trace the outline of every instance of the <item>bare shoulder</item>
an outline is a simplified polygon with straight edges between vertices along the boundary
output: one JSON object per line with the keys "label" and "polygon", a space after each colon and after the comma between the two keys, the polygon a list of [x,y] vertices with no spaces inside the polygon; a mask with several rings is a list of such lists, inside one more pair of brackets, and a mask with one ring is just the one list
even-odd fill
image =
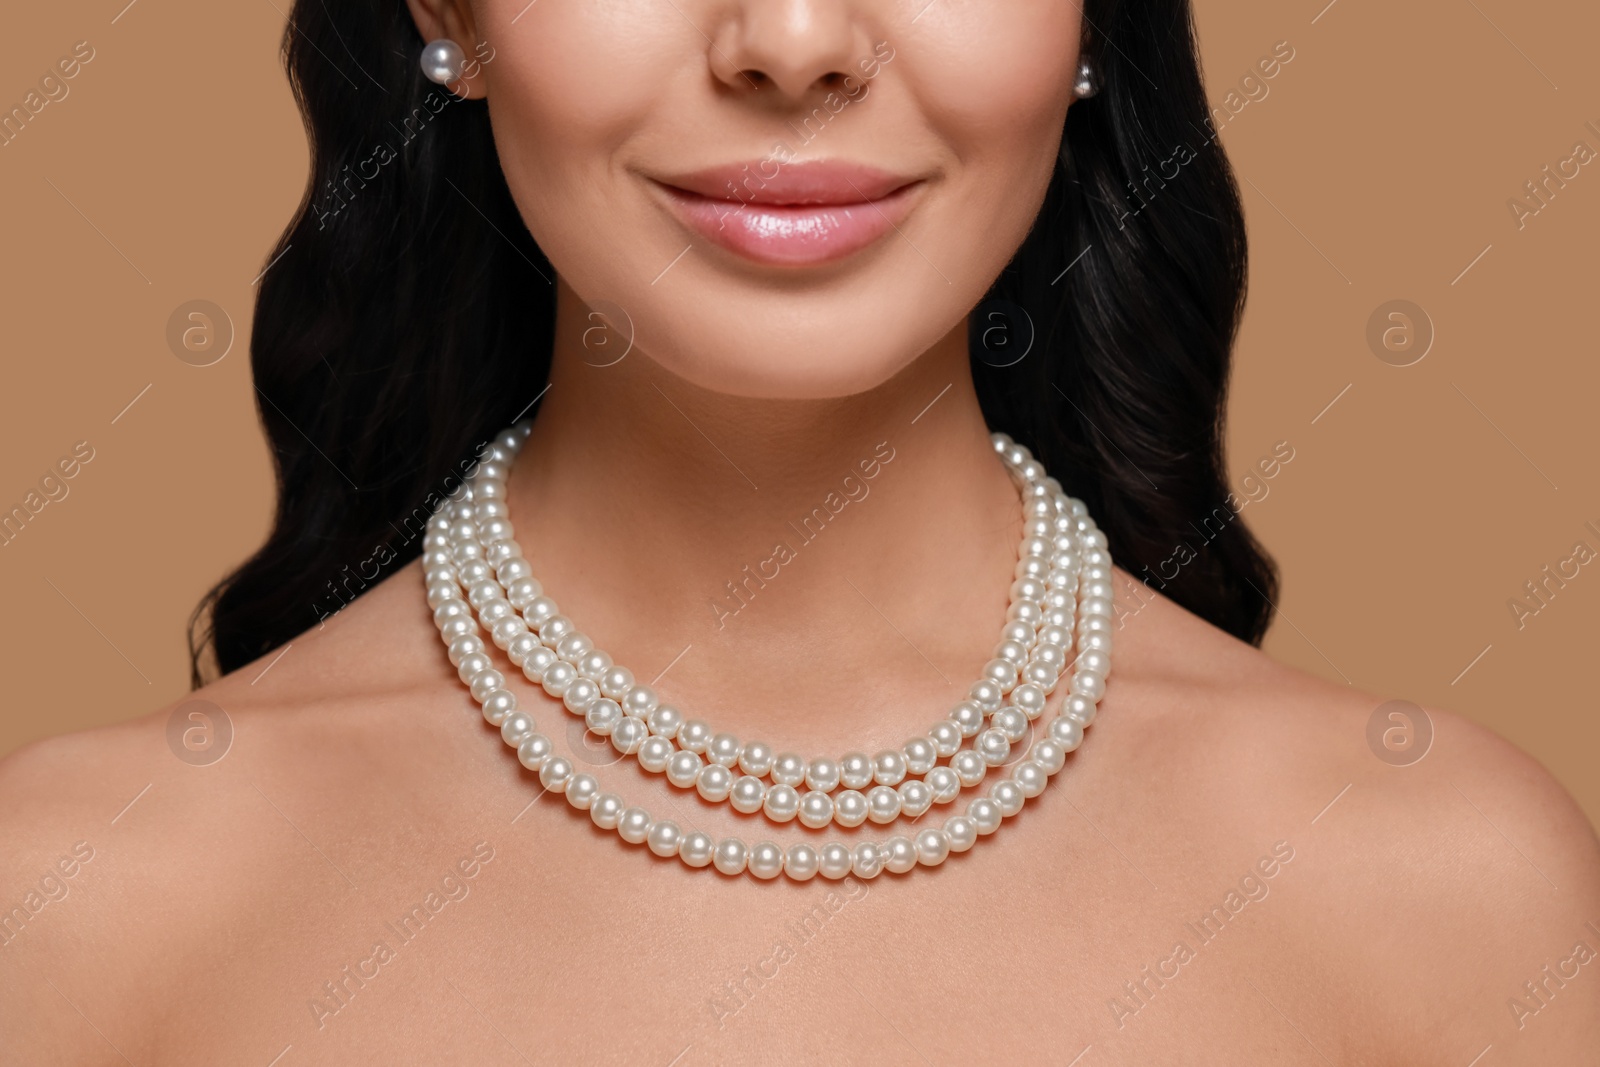
{"label": "bare shoulder", "polygon": [[[361,851],[350,842],[385,843],[361,827],[369,812],[351,798],[374,793],[374,780],[386,781],[384,748],[399,717],[421,749],[429,745],[427,716],[412,716],[416,691],[449,665],[411,652],[408,643],[432,637],[426,616],[399,615],[415,602],[404,595],[416,577],[405,569],[327,623],[240,670],[149,714],[114,726],[36,741],[0,761],[0,964],[0,984],[30,1022],[21,1034],[0,1032],[0,1044],[20,1048],[79,1047],[84,1017],[109,1033],[140,1035],[182,998],[183,986],[216,965],[218,945],[248,942],[256,929],[284,921],[285,900],[303,899],[344,881]],[[378,794],[392,806],[392,786]]]}
{"label": "bare shoulder", "polygon": [[1160,599],[1127,616],[1115,658],[1126,691],[1109,690],[1103,707],[1108,727],[1078,754],[1089,758],[1103,745],[1107,772],[1157,778],[1159,803],[1142,814],[1178,831],[1155,835],[1169,848],[1175,882],[1194,871],[1218,870],[1216,856],[1228,855],[1225,882],[1253,872],[1252,855],[1293,854],[1274,887],[1288,907],[1260,909],[1272,948],[1260,958],[1263,989],[1274,974],[1315,974],[1325,997],[1302,1008],[1311,1019],[1344,1009],[1376,1024],[1340,1034],[1333,1058],[1466,1063],[1488,1046],[1517,1046],[1528,1062],[1577,1062],[1600,1046],[1600,846],[1584,813],[1542,765],[1494,733],[1459,715],[1325,681],[1285,666]]}

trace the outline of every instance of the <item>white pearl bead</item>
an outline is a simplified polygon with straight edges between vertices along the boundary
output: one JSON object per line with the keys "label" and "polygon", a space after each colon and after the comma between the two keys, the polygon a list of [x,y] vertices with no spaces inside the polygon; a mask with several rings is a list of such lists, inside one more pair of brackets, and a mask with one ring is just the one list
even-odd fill
{"label": "white pearl bead", "polygon": [[809,790],[800,797],[799,818],[802,824],[811,828],[821,828],[832,822],[834,815],[834,801],[828,793],[818,790]]}
{"label": "white pearl bead", "polygon": [[567,687],[578,679],[574,667],[562,661],[557,661],[549,666],[543,673],[541,685],[550,696],[558,698],[564,696]]}
{"label": "white pearl bead", "polygon": [[508,657],[514,665],[521,667],[528,654],[534,650],[543,647],[534,635],[525,631],[516,635],[506,646]]}
{"label": "white pearl bead", "polygon": [[607,697],[614,700],[620,701],[634,685],[634,679],[631,671],[624,667],[613,666],[600,677],[601,692]]}
{"label": "white pearl bead", "polygon": [[507,717],[517,710],[517,702],[515,696],[510,691],[503,689],[497,689],[490,693],[483,703],[482,713],[487,722],[494,724],[503,724]]}
{"label": "white pearl bead", "polygon": [[559,647],[561,640],[576,630],[575,625],[571,619],[563,615],[553,614],[545,619],[539,624],[537,629],[541,642],[559,653]]}
{"label": "white pearl bead", "polygon": [[874,878],[881,872],[886,857],[877,844],[870,842],[861,842],[855,846],[852,856],[852,871],[855,876],[866,879]]}
{"label": "white pearl bead", "polygon": [[602,698],[591,704],[585,715],[585,722],[588,729],[599,736],[608,736],[624,717],[620,707],[617,702],[608,698]]}
{"label": "white pearl bead", "polygon": [[800,798],[798,791],[792,785],[778,784],[768,789],[762,809],[766,816],[776,822],[783,823],[793,820],[799,812]]}
{"label": "white pearl bead", "polygon": [[578,810],[587,810],[599,793],[598,781],[591,775],[584,773],[574,774],[568,784],[565,792],[569,805]]}
{"label": "white pearl bead", "polygon": [[[486,649],[482,639],[473,634],[452,641],[449,647],[448,656],[453,665],[459,666],[468,655],[483,653]],[[489,666],[486,656],[485,661],[479,669]]]}
{"label": "white pearl bead", "polygon": [[932,741],[925,737],[909,739],[902,747],[902,753],[908,773],[916,775],[926,775],[935,765],[939,755]]}
{"label": "white pearl bead", "polygon": [[670,741],[663,737],[653,736],[644,741],[639,747],[636,758],[642,768],[653,773],[660,773],[666,770],[667,765],[677,750]]}
{"label": "white pearl bead", "polygon": [[787,876],[796,881],[808,881],[820,871],[820,857],[815,847],[801,842],[790,847],[785,855],[784,871]]}
{"label": "white pearl bead", "polygon": [[648,685],[633,685],[621,701],[625,713],[632,717],[643,719],[648,717],[659,705],[659,701],[655,693]]}
{"label": "white pearl bead", "polygon": [[651,732],[658,736],[669,739],[674,738],[683,724],[683,717],[681,711],[670,705],[658,705],[649,715],[647,721]]}
{"label": "white pearl bead", "polygon": [[917,832],[914,843],[918,863],[927,866],[938,866],[947,858],[951,850],[951,841],[943,829],[927,827]]}
{"label": "white pearl bead", "polygon": [[531,683],[542,684],[543,672],[558,661],[554,653],[541,645],[525,656],[522,665],[523,674]]}
{"label": "white pearl bead", "polygon": [[644,724],[637,719],[625,718],[615,725],[610,735],[611,744],[620,753],[627,755],[635,753],[647,738],[648,732]]}
{"label": "white pearl bead", "polygon": [[535,733],[535,725],[531,716],[523,712],[515,712],[505,717],[501,725],[501,735],[504,742],[513,747],[519,746],[522,742]]}
{"label": "white pearl bead", "polygon": [[999,806],[993,799],[986,797],[977,797],[969,803],[966,814],[973,823],[980,835],[987,835],[998,829],[1004,816]]}
{"label": "white pearl bead", "polygon": [[772,747],[762,742],[748,742],[743,747],[738,760],[739,769],[747,775],[762,777],[770,772],[775,758]]}
{"label": "white pearl bead", "polygon": [[680,748],[696,754],[704,753],[712,736],[712,731],[708,724],[697,720],[690,720],[683,723],[680,727],[676,739]]}
{"label": "white pearl bead", "polygon": [[873,780],[873,765],[871,759],[865,753],[851,752],[840,759],[840,770],[841,784],[849,789],[858,790],[871,785]]}
{"label": "white pearl bead", "polygon": [[866,795],[869,817],[874,823],[883,824],[891,823],[899,817],[901,803],[899,794],[894,788],[887,785],[880,785],[872,788]]}
{"label": "white pearl bead", "polygon": [[921,817],[933,803],[933,792],[922,779],[908,779],[900,784],[896,790],[900,799],[900,812],[908,818]]}
{"label": "white pearl bead", "polygon": [[750,849],[748,861],[748,870],[755,877],[765,880],[777,877],[783,870],[785,856],[783,850],[774,843],[768,841],[756,844]]}
{"label": "white pearl bead", "polygon": [[593,680],[599,688],[599,682],[612,665],[612,658],[608,653],[597,649],[581,657],[574,665],[582,677]]}
{"label": "white pearl bead", "polygon": [[963,739],[963,735],[959,726],[953,720],[946,720],[934,725],[928,732],[939,756],[948,758],[960,750]]}
{"label": "white pearl bead", "polygon": [[760,779],[746,774],[735,781],[730,792],[730,803],[735,810],[744,814],[753,813],[761,809],[765,801],[766,788]]}
{"label": "white pearl bead", "polygon": [[740,743],[735,735],[726,732],[713,735],[705,747],[705,754],[708,760],[725,768],[731,768],[737,764],[740,753]]}
{"label": "white pearl bead", "polygon": [[901,753],[891,750],[884,750],[876,755],[873,759],[874,780],[881,786],[896,786],[906,777],[906,759]]}
{"label": "white pearl bead", "polygon": [[951,802],[959,795],[962,785],[959,777],[955,771],[948,767],[937,767],[930,771],[924,780],[932,793],[933,802],[941,804]]}
{"label": "white pearl bead", "polygon": [[710,764],[701,769],[695,783],[696,789],[700,796],[708,801],[719,802],[728,799],[734,780],[733,773],[727,768],[718,764]]}
{"label": "white pearl bead", "polygon": [[968,692],[971,699],[983,712],[991,712],[999,707],[1004,697],[1005,693],[1001,686],[988,679],[975,682]]}
{"label": "white pearl bead", "polygon": [[1098,701],[1104,696],[1105,688],[1105,680],[1103,676],[1086,670],[1073,675],[1071,683],[1071,692],[1082,695],[1091,700]]}
{"label": "white pearl bead", "polygon": [[803,757],[794,753],[785,753],[776,758],[771,771],[771,776],[776,783],[783,786],[796,786],[804,782],[807,765]]}
{"label": "white pearl bead", "polygon": [[1010,779],[1002,779],[995,782],[989,789],[989,795],[1000,807],[1002,816],[1011,817],[1020,812],[1026,799],[1016,782]]}
{"label": "white pearl bead", "polygon": [[1052,721],[1048,731],[1050,738],[1061,746],[1063,750],[1068,752],[1078,749],[1083,739],[1083,728],[1076,720],[1062,716]]}
{"label": "white pearl bead", "polygon": [[561,638],[557,643],[555,649],[562,660],[576,666],[581,659],[593,650],[595,646],[592,639],[579,631],[574,630]]}
{"label": "white pearl bead", "polygon": [[970,737],[978,733],[984,726],[986,719],[983,709],[974,701],[968,700],[958,703],[951,711],[949,717],[958,727],[963,737]]}
{"label": "white pearl bead", "polygon": [[1040,687],[1030,682],[1022,682],[1010,694],[1011,704],[1022,712],[1028,720],[1037,719],[1046,706],[1046,695]]}
{"label": "white pearl bead", "polygon": [[1077,658],[1075,662],[1075,669],[1082,671],[1089,671],[1104,676],[1110,672],[1110,658],[1108,654],[1102,651],[1094,649],[1086,649]]}
{"label": "white pearl bead", "polygon": [[656,856],[667,857],[676,856],[682,839],[681,829],[674,821],[663,820],[653,824],[647,835],[647,845]]}
{"label": "white pearl bead", "polygon": [[504,676],[497,670],[490,669],[481,671],[474,675],[470,683],[470,692],[474,699],[481,702],[487,699],[490,693],[503,688],[505,681]]}
{"label": "white pearl bead", "polygon": [[[575,677],[567,686],[562,695],[563,702],[568,710],[576,714],[583,715],[601,696],[599,688],[593,681],[576,675],[576,669],[572,667]],[[551,674],[548,670],[545,675],[547,683]]]}
{"label": "white pearl bead", "polygon": [[1044,739],[1034,743],[1030,753],[1030,759],[1037,764],[1049,775],[1053,775],[1057,773],[1064,767],[1066,752],[1060,745],[1048,739]]}
{"label": "white pearl bead", "polygon": [[694,831],[683,836],[679,846],[678,857],[688,866],[694,868],[703,868],[712,862],[715,843],[709,835],[700,831]]}
{"label": "white pearl bead", "polygon": [[869,809],[865,795],[854,789],[840,791],[833,799],[834,805],[834,820],[843,827],[850,828],[858,826],[867,819]]}
{"label": "white pearl bead", "polygon": [[748,858],[748,850],[743,842],[735,838],[725,838],[718,843],[714,852],[713,861],[718,871],[727,875],[739,875],[745,871]]}
{"label": "white pearl bead", "polygon": [[819,873],[825,878],[832,880],[842,879],[851,873],[854,858],[849,847],[837,841],[825,843],[819,851]]}
{"label": "white pearl bead", "polygon": [[594,798],[589,810],[592,822],[598,827],[605,830],[612,830],[616,828],[625,808],[624,803],[620,797],[614,794],[603,793]]}
{"label": "white pearl bead", "polygon": [[1025,797],[1032,798],[1039,796],[1048,784],[1049,776],[1040,765],[1030,759],[1018,764],[1012,771],[1012,777]]}
{"label": "white pearl bead", "polygon": [[983,756],[973,749],[966,749],[956,754],[949,765],[957,775],[961,784],[967,787],[975,786],[983,781],[987,774],[988,766]]}
{"label": "white pearl bead", "polygon": [[1029,732],[1029,719],[1022,711],[1014,707],[1004,707],[995,713],[990,720],[992,728],[999,729],[1010,742],[1014,743],[1023,739]]}
{"label": "white pearl bead", "polygon": [[1080,726],[1087,726],[1094,722],[1094,718],[1099,712],[1098,706],[1090,698],[1078,693],[1071,693],[1061,705],[1061,713]]}
{"label": "white pearl bead", "polygon": [[894,836],[885,841],[882,847],[887,854],[884,865],[887,870],[893,873],[906,873],[917,865],[918,857],[917,849],[910,839],[904,836]]}
{"label": "white pearl bead", "polygon": [[553,750],[552,743],[548,737],[540,734],[533,734],[519,745],[517,754],[520,763],[529,770],[538,771],[552,754]]}
{"label": "white pearl bead", "polygon": [[644,842],[652,826],[652,821],[649,815],[644,809],[637,807],[630,807],[623,812],[618,821],[616,829],[622,839],[632,845]]}
{"label": "white pearl bead", "polygon": [[540,782],[547,790],[557,793],[563,792],[573,775],[573,765],[563,757],[552,757],[545,761],[539,771]]}
{"label": "white pearl bead", "polygon": [[837,762],[824,758],[816,758],[808,764],[805,777],[805,784],[812,790],[828,793],[838,788],[840,781],[840,769]]}
{"label": "white pearl bead", "polygon": [[1002,730],[990,727],[980,734],[974,746],[977,753],[988,766],[998,766],[1004,763],[1010,754],[1011,743]]}
{"label": "white pearl bead", "polygon": [[955,815],[946,820],[944,827],[952,852],[966,852],[976,843],[978,832],[975,823],[966,815]]}
{"label": "white pearl bead", "polygon": [[681,750],[674,754],[668,762],[666,772],[667,779],[674,785],[684,789],[695,784],[701,769],[703,762],[699,754],[693,751]]}

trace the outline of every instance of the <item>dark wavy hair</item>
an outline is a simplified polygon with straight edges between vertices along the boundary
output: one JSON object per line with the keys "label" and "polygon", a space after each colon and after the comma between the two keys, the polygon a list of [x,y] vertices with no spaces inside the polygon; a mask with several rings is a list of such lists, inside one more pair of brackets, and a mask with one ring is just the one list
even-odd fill
{"label": "dark wavy hair", "polygon": [[[212,589],[194,612],[189,637],[196,686],[207,645],[225,674],[290,640],[419,552],[427,501],[450,489],[464,459],[532,404],[546,383],[552,347],[555,273],[525,228],[503,178],[484,103],[459,101],[423,78],[416,60],[423,42],[401,0],[298,0],[284,35],[282,54],[312,145],[310,185],[260,284],[250,346],[260,413],[276,462],[278,499],[272,530],[261,549]],[[1188,0],[1083,0],[1087,49],[1100,73],[1101,91],[1069,108],[1058,169],[1032,230],[972,320],[973,373],[986,420],[1028,446],[1096,516],[1121,565],[1197,615],[1241,639],[1259,643],[1270,619],[1275,567],[1232,509],[1223,458],[1223,425],[1230,356],[1245,293],[1246,241],[1238,190],[1209,120]],[[994,323],[1003,319],[1012,345],[1032,345],[1023,359],[997,358]]]}

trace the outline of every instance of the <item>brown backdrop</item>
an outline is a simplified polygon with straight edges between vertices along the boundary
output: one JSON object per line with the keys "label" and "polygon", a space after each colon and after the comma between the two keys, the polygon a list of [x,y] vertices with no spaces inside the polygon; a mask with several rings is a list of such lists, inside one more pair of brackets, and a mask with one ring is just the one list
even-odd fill
{"label": "brown backdrop", "polygon": [[[1248,519],[1282,564],[1286,581],[1268,651],[1315,673],[1386,695],[1460,710],[1532,752],[1600,817],[1592,660],[1600,619],[1600,568],[1574,558],[1576,541],[1600,551],[1600,476],[1596,470],[1593,243],[1600,211],[1600,132],[1600,11],[1575,2],[1534,11],[1506,0],[1428,0],[1400,5],[1348,0],[1199,0],[1198,16],[1212,99],[1244,192],[1252,239],[1252,284],[1231,407],[1231,464]],[[276,56],[287,0],[226,4],[97,0],[87,5],[28,4],[11,13],[0,104],[39,108],[0,136],[0,188],[6,219],[0,302],[6,351],[0,437],[0,510],[48,501],[0,550],[6,605],[0,754],[35,738],[136,716],[185,692],[184,620],[207,586],[260,540],[270,511],[272,487],[245,356],[255,277],[302,190],[306,145]],[[168,322],[193,300],[212,302],[231,320],[232,348],[208,367],[175,357]],[[1259,484],[1243,478],[1282,441],[1295,457]],[[1507,603],[1531,581],[1545,585],[1519,621]],[[221,320],[207,360],[224,351]]]}

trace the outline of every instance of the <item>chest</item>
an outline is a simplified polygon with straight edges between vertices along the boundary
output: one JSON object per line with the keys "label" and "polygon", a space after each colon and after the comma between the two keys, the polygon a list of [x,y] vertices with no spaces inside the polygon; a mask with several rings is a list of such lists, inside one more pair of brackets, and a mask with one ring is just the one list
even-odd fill
{"label": "chest", "polygon": [[1267,892],[1245,892],[1229,877],[1207,892],[1198,885],[1159,890],[1067,803],[1031,809],[970,852],[935,870],[861,880],[762,883],[726,879],[655,859],[538,805],[516,821],[373,879],[263,913],[179,998],[206,1010],[168,1018],[165,1045],[200,1062],[242,1057],[289,1062],[640,1063],[964,1063],[1298,1062],[1317,1058],[1287,1019],[1314,1002],[1306,980],[1281,965],[1283,930],[1294,914],[1293,863],[1280,864]]}

